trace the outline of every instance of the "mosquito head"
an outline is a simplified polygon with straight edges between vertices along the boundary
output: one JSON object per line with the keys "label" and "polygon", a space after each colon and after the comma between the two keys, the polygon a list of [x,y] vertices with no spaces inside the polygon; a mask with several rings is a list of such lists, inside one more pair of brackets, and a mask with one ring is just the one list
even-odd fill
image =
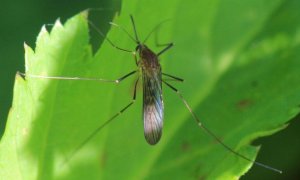
{"label": "mosquito head", "polygon": [[142,55],[143,54],[147,51],[149,51],[149,49],[145,44],[139,43],[138,43],[135,50],[136,50],[137,54],[138,53],[141,57]]}
{"label": "mosquito head", "polygon": [[136,52],[140,53],[141,51],[144,47],[144,45],[140,43],[138,43],[135,49]]}
{"label": "mosquito head", "polygon": [[150,49],[144,44],[141,43],[136,46],[136,52],[139,54],[140,60],[144,61],[151,62],[155,61],[155,66],[158,62],[157,55]]}

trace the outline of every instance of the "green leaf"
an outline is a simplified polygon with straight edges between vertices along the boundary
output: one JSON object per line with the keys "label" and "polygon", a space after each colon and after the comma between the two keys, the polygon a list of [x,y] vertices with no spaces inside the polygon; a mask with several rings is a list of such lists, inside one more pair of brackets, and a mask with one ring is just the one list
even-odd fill
{"label": "green leaf", "polygon": [[[114,22],[131,31],[132,27],[128,15],[132,13],[135,19],[139,37],[142,41],[154,26],[169,17],[172,20],[162,25],[157,34],[161,43],[173,41],[176,46],[161,56],[163,71],[184,78],[185,82],[181,84],[174,84],[182,93],[204,125],[216,134],[226,144],[247,157],[254,159],[259,148],[249,145],[256,138],[269,135],[284,128],[289,120],[299,113],[300,91],[300,61],[300,27],[295,21],[300,18],[296,7],[300,5],[299,1],[267,0],[240,1],[236,0],[187,2],[178,0],[158,2],[140,1],[123,2],[122,15],[116,17]],[[6,179],[133,179],[237,179],[249,170],[252,164],[228,152],[198,126],[175,92],[164,86],[165,118],[163,136],[160,142],[154,146],[148,145],[144,139],[143,134],[141,87],[138,87],[138,94],[136,103],[111,123],[65,163],[77,146],[87,138],[89,134],[129,103],[132,97],[135,77],[130,77],[120,84],[28,78],[24,79],[17,75],[14,91],[14,99],[5,132],[0,145],[0,176]],[[118,51],[105,41],[94,57],[91,51],[86,14],[82,13],[70,19],[62,26],[58,20],[49,34],[43,27],[38,37],[35,50],[25,45],[26,73],[46,76],[97,77],[116,79],[137,68],[130,53]],[[136,46],[124,32],[117,28],[112,28],[108,34],[109,39],[121,47],[134,50]],[[146,44],[158,53],[160,48],[154,46],[154,35]]]}

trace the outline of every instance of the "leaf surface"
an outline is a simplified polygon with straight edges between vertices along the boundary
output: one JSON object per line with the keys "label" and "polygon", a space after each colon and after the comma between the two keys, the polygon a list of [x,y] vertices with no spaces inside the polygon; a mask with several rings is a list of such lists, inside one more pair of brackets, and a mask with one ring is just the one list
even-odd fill
{"label": "leaf surface", "polygon": [[[295,21],[297,1],[276,0],[276,1],[258,0],[243,2],[237,0],[188,2],[177,0],[160,2],[138,1],[123,1],[122,14],[113,21],[132,32],[129,14],[134,16],[139,37],[142,41],[154,26],[163,20],[171,18],[169,22],[164,23],[156,33],[160,43],[174,41],[175,47],[160,56],[164,72],[184,78],[185,82],[181,84],[174,84],[182,93],[204,125],[216,134],[226,144],[251,159],[255,158],[258,148],[249,145],[254,139],[271,134],[284,128],[289,120],[299,113],[300,91],[300,60],[300,26]],[[93,131],[129,103],[132,97],[135,77],[130,77],[119,84],[94,82],[40,79],[29,78],[25,80],[16,75],[13,103],[4,135],[0,145],[0,176],[9,179],[82,179],[83,177],[91,179],[200,179],[237,179],[249,170],[251,163],[229,153],[197,126],[188,110],[173,91],[164,86],[165,117],[163,135],[158,145],[150,147],[143,138],[141,87],[138,87],[138,94],[136,103],[104,129],[69,160],[64,163],[80,143]],[[131,54],[116,50],[105,40],[94,57],[89,42],[88,28],[85,12],[70,19],[63,26],[57,21],[50,34],[43,27],[38,37],[35,50],[25,45],[26,73],[49,76],[100,77],[110,79],[116,79],[137,68]],[[136,46],[125,33],[118,28],[112,28],[107,36],[120,47],[133,50]],[[161,48],[154,46],[154,34],[146,44],[158,53]]]}

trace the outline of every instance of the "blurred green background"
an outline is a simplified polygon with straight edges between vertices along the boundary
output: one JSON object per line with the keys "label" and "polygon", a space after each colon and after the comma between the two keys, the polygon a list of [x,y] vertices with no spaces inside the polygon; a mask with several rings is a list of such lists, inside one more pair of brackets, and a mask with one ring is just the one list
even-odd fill
{"label": "blurred green background", "polygon": [[[85,0],[87,1],[77,0],[70,1],[64,0],[45,0],[41,1],[37,0],[30,0],[24,1],[20,0],[14,1],[2,0],[0,7],[0,42],[1,40],[0,49],[1,60],[0,71],[0,135],[2,136],[4,130],[8,112],[12,101],[12,92],[15,74],[17,70],[24,71],[24,52],[23,43],[26,42],[29,46],[34,47],[37,34],[43,24],[51,24],[58,18],[64,21],[78,12],[87,8],[101,8],[105,9],[92,17],[92,21],[96,24],[101,24],[101,30],[105,32],[109,29],[108,23],[113,16],[114,12],[120,10],[121,6],[120,0]],[[259,153],[257,161],[265,163],[281,169],[286,169],[283,175],[279,175],[261,168],[257,167],[252,168],[242,179],[300,179],[300,143],[298,138],[300,137],[300,115],[293,120],[288,128],[270,137],[259,139],[254,144],[263,144],[263,148]],[[103,40],[100,36],[92,40],[95,47]]]}

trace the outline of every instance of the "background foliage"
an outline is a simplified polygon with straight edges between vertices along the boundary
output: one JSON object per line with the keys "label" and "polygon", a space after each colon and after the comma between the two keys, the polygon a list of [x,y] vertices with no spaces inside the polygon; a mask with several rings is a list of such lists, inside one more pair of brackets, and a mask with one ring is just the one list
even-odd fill
{"label": "background foliage", "polygon": [[[230,79],[227,82],[233,81],[232,85],[234,85],[234,76],[239,74],[241,78],[248,79],[247,74],[254,73],[247,68],[245,68],[242,74],[239,68],[251,61],[256,60],[258,61],[254,69],[262,66],[261,59],[273,66],[276,59],[296,59],[300,57],[296,53],[299,41],[299,26],[297,22],[299,18],[299,3],[296,1],[248,1],[248,4],[239,4],[238,1],[229,1],[225,4],[214,2],[207,7],[213,8],[203,12],[198,18],[193,17],[197,8],[206,7],[206,1],[201,4],[196,4],[184,3],[178,8],[173,8],[165,9],[168,5],[167,1],[158,4],[152,3],[158,12],[163,11],[166,18],[173,17],[174,12],[185,15],[176,17],[173,24],[167,25],[165,29],[174,28],[172,25],[182,22],[189,22],[182,26],[178,26],[178,30],[171,35],[162,37],[162,41],[174,40],[177,45],[174,49],[165,56],[163,63],[167,69],[179,76],[184,77],[188,82],[183,85],[179,85],[184,91],[188,99],[192,100],[196,96],[195,89],[191,84],[201,81],[203,83],[196,87],[203,89],[210,89],[209,87],[204,88],[199,86],[207,83],[209,79],[205,77],[207,72],[198,69],[188,68],[194,65],[196,60],[200,59],[205,62],[207,51],[214,51],[212,59],[222,62],[227,59],[231,59],[234,54],[236,62],[233,67],[237,67],[238,71],[233,68],[223,79]],[[112,11],[106,11],[99,15],[102,22],[98,22],[103,26],[104,22],[109,22],[113,15],[113,9],[119,10],[120,6],[117,2],[111,3],[103,1],[103,5],[97,2],[89,4],[71,4],[61,1],[56,4],[52,1],[48,3],[44,0],[43,4],[34,1],[21,5],[21,3],[26,3],[20,1],[16,7],[15,3],[11,8],[6,8],[9,4],[1,6],[3,9],[1,17],[3,26],[1,34],[2,42],[1,53],[1,74],[1,101],[5,102],[1,105],[1,120],[6,118],[6,113],[11,99],[8,95],[11,90],[12,83],[16,70],[22,69],[23,60],[22,45],[24,40],[33,47],[36,34],[42,24],[53,22],[58,17],[68,17],[87,7],[109,7]],[[274,140],[266,139],[261,152],[262,161],[277,167],[281,167],[284,163],[287,167],[281,168],[286,172],[281,178],[296,178],[297,174],[297,162],[299,158],[297,139],[297,121],[294,121],[288,129],[279,134],[274,136]],[[130,28],[129,20],[127,14],[130,13],[141,15],[136,17],[137,25],[140,30],[140,36],[145,35],[147,29],[153,27],[161,15],[158,13],[153,13],[151,8],[143,10],[142,14],[138,7],[135,11],[131,11],[135,6],[140,7],[143,3],[132,4],[125,4],[127,9],[121,19],[118,20],[120,24],[124,24],[128,28]],[[120,97],[114,97],[109,101],[101,103],[106,103],[117,102],[107,109],[108,113],[103,115],[99,115],[99,119],[104,119],[119,109],[127,100],[120,100]],[[197,108],[197,113],[208,117],[212,115],[204,114],[212,111],[207,109],[222,106],[229,106],[226,103],[213,106],[211,101],[205,102]],[[123,122],[138,120],[140,102],[130,111],[119,120]],[[123,65],[114,66],[123,62],[117,60],[105,68],[112,67],[108,73],[99,74],[113,77],[117,74],[121,74],[126,71],[121,69]],[[264,173],[268,176],[276,176],[278,179],[278,175],[258,168],[253,168],[244,179],[250,179],[255,177],[255,171],[259,172],[259,178]],[[211,21],[209,12],[219,11],[219,22],[214,26],[214,29],[205,29]],[[115,31],[113,36],[114,40],[119,42],[127,47],[128,41],[125,41],[124,34]],[[99,140],[103,140],[106,136],[110,137],[110,133],[115,134],[122,125],[109,127],[109,133],[103,133]],[[128,95],[127,101],[130,97],[132,82],[129,83],[119,88]],[[290,71],[284,72],[280,71],[291,67],[290,61],[286,64],[280,64],[277,69],[280,75]],[[177,102],[170,92],[165,97],[167,106],[173,102]],[[283,88],[287,88],[287,92],[292,92],[298,88],[292,84],[282,84]],[[280,89],[274,80],[274,86],[270,86],[270,94],[272,95]],[[245,99],[240,102],[241,108],[249,106],[252,102]],[[200,135],[199,139],[204,140],[203,144],[211,141],[206,135]],[[222,73],[227,71],[226,64],[216,73],[216,77]],[[115,145],[109,148],[116,149],[120,149],[115,153],[120,153],[122,143],[118,145]],[[221,88],[230,87],[220,84],[214,89],[227,91]],[[207,33],[212,33],[216,36],[212,39],[206,39]],[[130,56],[122,55],[123,60],[132,62]],[[218,112],[222,114],[226,120],[226,111],[218,108]],[[32,33],[30,38],[23,37],[26,31]],[[183,44],[192,48],[185,47],[186,53],[180,52]],[[132,128],[139,129],[140,123],[133,123]],[[197,47],[202,51],[202,55],[196,56],[198,50],[192,47]],[[284,93],[277,96],[282,97],[281,101],[288,99]],[[132,144],[132,149],[137,151],[144,149],[137,147]],[[99,111],[98,107],[90,107],[89,111]],[[258,75],[264,74],[266,69],[258,70]],[[204,90],[200,90],[198,100],[202,98]],[[177,67],[182,67],[182,61],[185,65],[185,71]],[[270,75],[274,75],[273,80],[280,79],[279,77],[271,73]],[[195,37],[200,37],[201,41],[193,41]],[[223,58],[224,52],[235,52],[232,54],[227,54]],[[272,119],[272,115],[278,112],[270,112],[270,117],[265,117]],[[166,119],[175,119],[170,115],[166,115]],[[270,143],[270,150],[268,153],[266,144]],[[108,27],[101,26],[102,31],[106,31]],[[189,119],[186,124],[195,125]],[[166,133],[163,138],[166,139],[171,137]],[[175,111],[167,110],[165,114],[169,114]],[[102,156],[106,151],[110,152],[109,149],[102,150]],[[2,87],[7,87],[7,93],[4,92]],[[212,130],[222,133],[216,127]],[[76,93],[75,93],[69,97],[76,98]],[[148,18],[146,14],[151,14],[154,16]],[[274,147],[280,151],[275,153]],[[53,14],[51,15],[47,14],[47,10]],[[210,64],[200,64],[206,67]],[[117,160],[120,155],[114,155]],[[61,11],[56,7],[63,7]],[[253,82],[253,86],[260,85]],[[94,93],[97,93],[97,89],[93,89]],[[190,147],[188,143],[183,147]],[[115,53],[114,49],[108,51]],[[117,142],[121,139],[111,140]],[[253,27],[251,23],[258,26]],[[213,95],[209,100],[214,99]],[[220,99],[216,98],[215,103]],[[23,14],[18,16],[18,12]],[[187,44],[183,41],[191,42]],[[248,69],[251,73],[246,73]],[[77,72],[78,76],[82,72]],[[275,99],[275,95],[270,97]],[[287,142],[287,146],[282,144]],[[139,139],[143,140],[142,135]],[[116,87],[107,87],[114,89]],[[197,101],[192,103],[196,105]],[[69,13],[66,9],[70,9]],[[248,14],[243,12],[251,12]],[[193,19],[198,21],[190,21]],[[15,62],[19,62],[18,66]],[[86,131],[90,128],[86,127]],[[180,141],[180,137],[176,137]],[[13,34],[15,29],[16,34]],[[7,85],[4,85],[6,80]],[[168,124],[166,130],[168,130]]]}

